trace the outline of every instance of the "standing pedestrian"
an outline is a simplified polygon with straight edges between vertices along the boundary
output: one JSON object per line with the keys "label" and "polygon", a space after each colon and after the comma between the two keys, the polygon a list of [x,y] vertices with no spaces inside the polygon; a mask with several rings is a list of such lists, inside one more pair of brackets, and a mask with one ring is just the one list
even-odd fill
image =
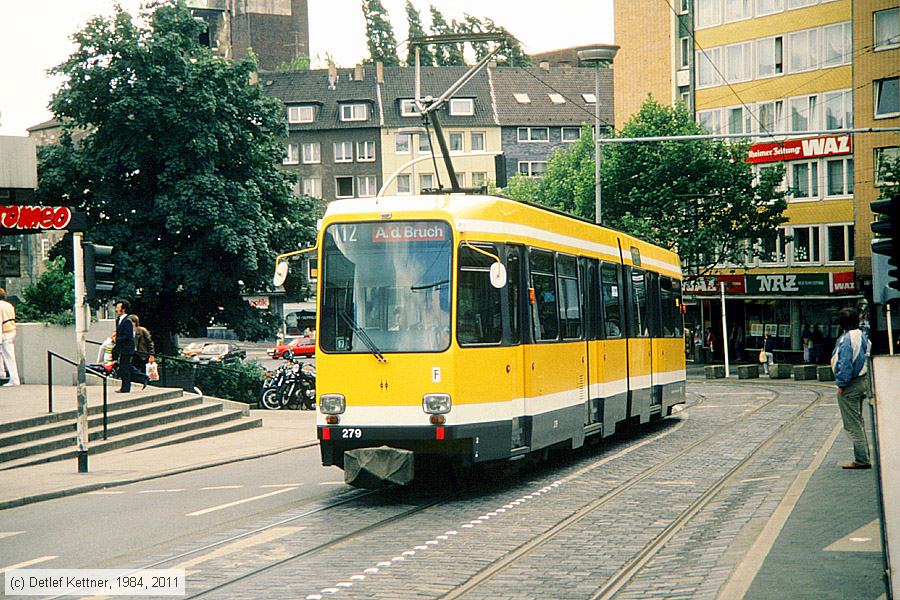
{"label": "standing pedestrian", "polygon": [[824,336],[818,324],[815,324],[813,328],[810,338],[812,344],[811,361],[814,364],[819,364],[823,356],[823,352]]}
{"label": "standing pedestrian", "polygon": [[803,353],[803,362],[807,364],[811,362],[812,349],[811,332],[808,323],[805,323],[801,335],[801,346]]}
{"label": "standing pedestrian", "polygon": [[714,355],[716,341],[716,337],[713,330],[710,326],[709,328],[707,328],[704,340],[704,348],[706,355],[705,363],[712,363]]}
{"label": "standing pedestrian", "polygon": [[867,469],[871,468],[862,412],[863,402],[869,394],[869,386],[867,374],[867,357],[870,351],[871,345],[867,335],[859,329],[859,314],[854,308],[843,308],[839,314],[839,322],[843,332],[836,342],[831,361],[837,387],[837,397],[844,428],[853,445],[854,453],[854,460],[840,465],[845,469]]}
{"label": "standing pedestrian", "polygon": [[729,333],[729,345],[732,353],[733,361],[737,362],[741,360],[744,344],[744,330],[738,322],[734,322]]}
{"label": "standing pedestrian", "polygon": [[133,370],[133,361],[135,353],[135,335],[133,323],[129,317],[130,303],[126,300],[121,300],[116,303],[115,308],[117,317],[116,336],[116,350],[118,357],[118,370],[121,386],[117,393],[129,393],[131,389],[131,381]]}
{"label": "standing pedestrian", "polygon": [[11,303],[6,300],[6,292],[4,288],[0,288],[0,359],[0,363],[4,364],[8,374],[8,382],[3,386],[16,386],[20,385],[20,381],[17,367],[14,342],[16,335],[16,316],[15,309]]}
{"label": "standing pedestrian", "polygon": [[130,318],[134,324],[135,334],[135,353],[133,362],[135,379],[143,384],[144,389],[150,383],[150,379],[146,371],[146,364],[155,362],[155,347],[150,332],[145,328],[140,325],[139,317],[131,313]]}
{"label": "standing pedestrian", "polygon": [[776,347],[776,341],[775,337],[766,332],[764,333],[763,350],[766,359],[764,364],[764,374],[769,374],[770,368],[774,363],[774,351]]}

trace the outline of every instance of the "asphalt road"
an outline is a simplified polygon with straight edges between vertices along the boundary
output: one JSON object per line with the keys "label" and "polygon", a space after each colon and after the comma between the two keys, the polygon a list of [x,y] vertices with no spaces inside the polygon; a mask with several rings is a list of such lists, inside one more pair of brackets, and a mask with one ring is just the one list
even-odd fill
{"label": "asphalt road", "polygon": [[257,523],[268,514],[280,513],[309,501],[338,496],[353,490],[343,483],[343,474],[338,468],[321,466],[318,446],[272,456],[25,506],[3,511],[0,534],[0,569],[48,557],[55,557],[33,564],[31,568],[112,568],[153,555],[199,536]]}

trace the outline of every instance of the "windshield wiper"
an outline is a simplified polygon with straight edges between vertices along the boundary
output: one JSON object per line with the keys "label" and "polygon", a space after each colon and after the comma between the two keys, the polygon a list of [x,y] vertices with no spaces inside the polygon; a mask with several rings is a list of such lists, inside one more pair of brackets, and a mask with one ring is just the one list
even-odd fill
{"label": "windshield wiper", "polygon": [[413,291],[426,290],[424,289],[436,288],[449,283],[449,278],[444,280],[440,280],[429,284],[410,286],[410,290]]}
{"label": "windshield wiper", "polygon": [[362,328],[357,325],[351,316],[346,313],[346,311],[339,311],[339,315],[352,330],[355,334],[356,333],[366,346],[377,359],[380,362],[387,362],[387,360],[376,345]]}

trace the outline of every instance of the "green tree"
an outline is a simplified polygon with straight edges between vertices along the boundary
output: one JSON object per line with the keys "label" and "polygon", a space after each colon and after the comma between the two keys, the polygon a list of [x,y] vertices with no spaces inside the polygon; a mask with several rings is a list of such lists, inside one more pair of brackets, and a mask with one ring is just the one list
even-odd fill
{"label": "green tree", "polygon": [[66,272],[64,258],[58,257],[48,262],[47,269],[33,284],[26,286],[23,290],[23,301],[17,308],[17,317],[20,322],[33,321],[67,324],[74,322],[73,308],[74,304],[74,279],[71,272]]}
{"label": "green tree", "polygon": [[[491,18],[485,18],[480,24],[482,32],[500,33],[507,36],[507,40],[502,43],[500,49],[494,58],[499,66],[520,67],[532,66],[533,62],[530,56],[524,52],[519,41],[515,38],[504,28],[497,25]],[[479,56],[479,49],[475,48],[476,58],[481,58],[486,54],[486,50]]]}
{"label": "green tree", "polygon": [[371,62],[381,62],[386,66],[400,66],[400,61],[397,54],[397,44],[394,32],[387,11],[379,0],[362,0],[362,8],[366,23],[367,44],[369,49]]}
{"label": "green tree", "polygon": [[52,72],[66,79],[50,104],[55,115],[70,128],[88,132],[76,145],[65,135],[60,146],[41,153],[39,169],[41,197],[61,199],[86,211],[90,226],[85,238],[116,247],[118,293],[130,298],[163,352],[172,352],[172,334],[199,331],[212,322],[228,324],[245,340],[269,336],[278,320],[273,314],[250,307],[241,297],[268,289],[275,254],[314,239],[314,219],[309,204],[291,194],[292,177],[274,167],[283,158],[286,129],[282,104],[248,83],[257,66],[252,58],[234,63],[216,57],[198,42],[199,26],[179,0],[150,2],[145,8],[146,25],[138,25],[119,7],[111,18],[95,18],[74,36],[76,51]]}
{"label": "green tree", "polygon": [[[421,22],[421,14],[415,7],[410,0],[406,0],[406,10],[408,25],[408,39],[424,37],[426,35]],[[423,66],[432,66],[435,60],[434,53],[430,46],[420,46],[420,64]],[[415,54],[413,46],[409,46],[409,49],[406,60],[406,66],[415,66]]]}
{"label": "green tree", "polygon": [[[671,141],[665,142],[610,144],[603,148],[601,177],[604,225],[616,228],[678,252],[692,275],[703,274],[725,260],[741,264],[746,260],[747,244],[775,233],[778,226],[788,220],[782,215],[786,207],[785,192],[778,189],[784,175],[783,166],[761,169],[757,180],[746,159],[747,145],[714,141]],[[580,140],[564,151],[557,152],[550,160],[540,183],[537,201],[584,218],[594,219],[594,152],[590,129],[585,126]],[[649,98],[622,130],[619,137],[677,136],[704,133],[682,104],[668,108]]]}
{"label": "green tree", "polygon": [[[463,51],[462,45],[457,43],[449,43],[436,45],[435,52],[435,65],[440,66],[460,66],[466,64]],[[432,35],[445,35],[452,34],[457,32],[453,25],[449,24],[441,12],[433,5],[430,6],[431,20],[431,31]]]}
{"label": "green tree", "polygon": [[299,54],[289,61],[282,62],[281,64],[276,67],[276,72],[285,72],[306,71],[310,69],[310,59],[308,56]]}

